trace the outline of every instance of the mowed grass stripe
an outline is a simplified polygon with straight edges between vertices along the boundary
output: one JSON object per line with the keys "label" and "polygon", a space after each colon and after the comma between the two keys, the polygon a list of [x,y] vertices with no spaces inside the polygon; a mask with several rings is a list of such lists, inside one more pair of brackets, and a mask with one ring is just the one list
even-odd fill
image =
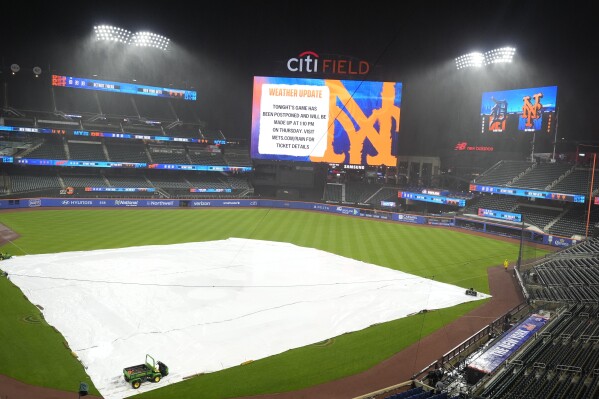
{"label": "mowed grass stripe", "polygon": [[[469,282],[459,285],[480,290],[487,286],[486,267],[501,263],[504,253],[511,251],[517,255],[518,245],[464,234],[456,231],[303,211],[268,209],[90,210],[47,210],[27,212],[0,213],[0,221],[21,234],[16,247],[9,243],[1,249],[17,255],[25,253],[40,253],[213,240],[235,237],[289,242],[416,274],[435,271],[440,276],[436,280],[448,282],[468,277]],[[481,303],[468,303],[451,308],[381,324],[334,338],[332,345],[299,348],[246,365],[208,374],[135,397],[193,397],[200,391],[203,398],[224,398],[294,390],[357,373],[378,363],[479,305]],[[27,345],[7,345],[0,372],[23,381],[45,386],[73,390],[72,379],[65,377],[58,381],[48,363],[35,361],[39,347]],[[24,336],[14,318],[4,316],[15,301],[31,307],[15,287],[12,291],[1,291],[2,295],[11,295],[12,301],[0,301],[1,334],[11,335],[2,342],[14,342]],[[71,356],[62,344],[62,336],[40,332],[36,339]],[[115,365],[115,376],[120,374],[122,365]]]}

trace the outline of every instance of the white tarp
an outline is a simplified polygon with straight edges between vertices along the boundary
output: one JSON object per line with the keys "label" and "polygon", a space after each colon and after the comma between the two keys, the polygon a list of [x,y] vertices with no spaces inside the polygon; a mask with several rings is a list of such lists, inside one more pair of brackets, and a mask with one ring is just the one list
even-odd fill
{"label": "white tarp", "polygon": [[[465,295],[465,289],[325,252],[286,243],[231,238],[218,241],[20,256],[2,262],[2,267],[33,304],[42,306],[45,319],[59,330],[85,366],[94,384],[106,399],[116,399],[164,386],[195,374],[213,372],[276,354],[380,323],[404,317],[422,310],[448,307],[489,296],[479,293],[478,297]],[[171,374],[158,383],[145,382],[137,392],[122,377],[122,368],[143,363],[147,353],[169,365]]]}

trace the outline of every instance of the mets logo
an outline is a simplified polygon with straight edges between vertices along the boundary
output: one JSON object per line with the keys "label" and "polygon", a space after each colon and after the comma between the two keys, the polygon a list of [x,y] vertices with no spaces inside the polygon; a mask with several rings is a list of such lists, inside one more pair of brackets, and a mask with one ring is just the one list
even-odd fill
{"label": "mets logo", "polygon": [[524,103],[522,109],[522,118],[526,120],[525,125],[526,128],[532,128],[533,124],[532,120],[536,120],[541,117],[541,113],[543,106],[540,102],[540,98],[544,97],[542,93],[537,93],[532,96],[536,102],[533,105],[530,101],[531,97],[527,96],[523,97]]}
{"label": "mets logo", "polygon": [[40,207],[41,205],[41,199],[30,199],[28,202],[28,206],[31,207]]}

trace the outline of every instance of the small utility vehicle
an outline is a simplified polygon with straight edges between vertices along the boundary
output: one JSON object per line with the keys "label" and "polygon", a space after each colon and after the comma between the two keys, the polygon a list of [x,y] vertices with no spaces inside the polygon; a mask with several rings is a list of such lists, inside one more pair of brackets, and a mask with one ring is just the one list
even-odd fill
{"label": "small utility vehicle", "polygon": [[169,371],[167,366],[160,361],[156,362],[154,358],[147,353],[146,359],[144,364],[134,366],[126,367],[123,370],[124,379],[135,389],[139,388],[143,381],[151,381],[155,383],[159,382],[161,378],[168,375]]}

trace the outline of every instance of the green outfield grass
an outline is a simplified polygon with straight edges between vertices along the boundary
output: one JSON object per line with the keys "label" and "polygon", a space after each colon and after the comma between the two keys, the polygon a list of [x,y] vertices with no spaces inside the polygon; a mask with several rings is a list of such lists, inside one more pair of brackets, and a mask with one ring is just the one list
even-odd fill
{"label": "green outfield grass", "polygon": [[[22,236],[14,242],[6,244],[0,250],[18,255],[216,240],[234,237],[287,242],[302,246],[315,248],[370,263],[488,293],[487,268],[502,263],[507,257],[513,265],[518,256],[519,244],[466,234],[456,229],[436,228],[303,211],[256,209],[87,210],[45,210],[0,213],[0,221]],[[203,375],[147,393],[135,396],[140,398],[193,397],[202,392],[201,398],[225,398],[295,390],[347,376],[366,370],[483,303],[478,301],[368,327],[364,330],[335,337],[327,342],[296,349],[242,366]],[[3,278],[0,282],[0,338],[3,348],[0,352],[0,373],[30,384],[75,391],[80,380],[90,382],[91,392],[97,394],[83,368],[64,344],[64,338],[40,318],[40,310],[27,301],[19,289]],[[543,256],[547,251],[537,248],[523,252],[525,258]],[[122,366],[116,365],[114,375],[121,375]]]}

